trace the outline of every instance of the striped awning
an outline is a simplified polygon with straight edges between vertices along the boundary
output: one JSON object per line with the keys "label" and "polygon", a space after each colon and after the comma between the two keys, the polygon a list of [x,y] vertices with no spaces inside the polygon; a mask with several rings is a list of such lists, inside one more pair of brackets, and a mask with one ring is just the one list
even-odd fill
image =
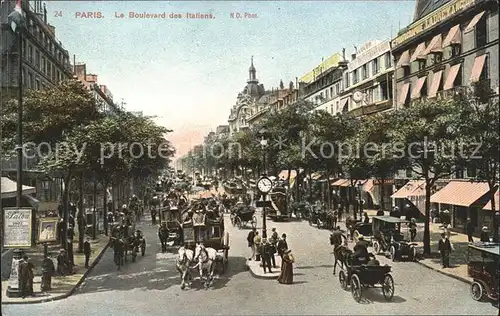
{"label": "striped awning", "polygon": [[480,182],[462,181],[452,180],[443,188],[431,196],[431,202],[436,203],[454,205],[466,207],[469,207],[489,192],[489,185],[485,182]]}
{"label": "striped awning", "polygon": [[[346,179],[340,179],[336,181],[331,185],[334,186],[349,186],[350,182],[350,180]],[[346,184],[348,185],[343,185]]]}
{"label": "striped awning", "polygon": [[322,173],[316,172],[311,174],[311,178],[312,180],[316,180],[320,179],[323,175]]}
{"label": "striped awning", "polygon": [[411,180],[407,183],[401,188],[391,196],[391,198],[396,199],[396,198],[405,199],[409,198],[411,196],[416,196],[425,195],[425,180]]}
{"label": "striped awning", "polygon": [[[6,177],[1,177],[1,198],[12,198],[17,196],[17,183],[14,181]],[[36,193],[36,188],[34,187],[23,185],[22,187],[22,191],[23,195],[34,194]]]}

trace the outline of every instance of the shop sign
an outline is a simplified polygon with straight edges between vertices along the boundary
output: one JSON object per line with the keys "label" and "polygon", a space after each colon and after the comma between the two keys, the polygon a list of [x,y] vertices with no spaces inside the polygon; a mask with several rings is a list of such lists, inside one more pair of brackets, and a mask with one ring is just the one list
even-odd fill
{"label": "shop sign", "polygon": [[4,248],[30,248],[32,245],[32,226],[33,212],[31,208],[4,208],[3,212],[4,238]]}
{"label": "shop sign", "polygon": [[352,71],[356,69],[370,61],[390,51],[390,41],[384,41],[363,51],[356,56],[356,58],[348,63],[348,71]]}
{"label": "shop sign", "polygon": [[438,24],[459,12],[474,5],[476,2],[476,0],[455,0],[443,6],[432,13],[427,15],[421,19],[410,25],[406,31],[402,34],[396,37],[392,42],[392,46],[393,48],[398,46],[410,39],[425,31],[430,29],[434,26]]}

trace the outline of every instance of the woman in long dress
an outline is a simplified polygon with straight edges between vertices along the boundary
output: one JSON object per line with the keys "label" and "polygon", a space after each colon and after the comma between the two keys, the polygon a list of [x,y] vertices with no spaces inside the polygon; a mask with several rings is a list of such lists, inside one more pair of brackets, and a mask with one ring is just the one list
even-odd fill
{"label": "woman in long dress", "polygon": [[292,254],[291,255],[291,250],[287,249],[284,253],[281,266],[281,273],[278,279],[278,282],[282,284],[292,284],[293,282],[293,268],[294,258]]}

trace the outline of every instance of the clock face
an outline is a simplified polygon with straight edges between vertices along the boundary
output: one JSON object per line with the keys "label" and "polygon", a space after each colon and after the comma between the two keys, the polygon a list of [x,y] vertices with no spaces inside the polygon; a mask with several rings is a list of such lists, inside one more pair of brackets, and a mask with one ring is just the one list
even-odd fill
{"label": "clock face", "polygon": [[361,101],[363,97],[363,95],[360,91],[356,91],[353,96],[354,101],[357,102]]}
{"label": "clock face", "polygon": [[269,193],[272,188],[272,181],[268,178],[263,178],[259,180],[257,184],[257,188],[258,188],[260,192],[265,193]]}

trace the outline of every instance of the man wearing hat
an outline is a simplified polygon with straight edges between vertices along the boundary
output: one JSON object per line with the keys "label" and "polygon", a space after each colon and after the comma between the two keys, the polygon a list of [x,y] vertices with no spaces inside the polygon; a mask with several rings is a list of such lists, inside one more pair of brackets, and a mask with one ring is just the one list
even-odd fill
{"label": "man wearing hat", "polygon": [[57,271],[60,275],[65,276],[68,272],[68,265],[66,252],[64,249],[60,249],[59,255],[57,257]]}
{"label": "man wearing hat", "polygon": [[288,245],[286,240],[287,236],[286,234],[282,234],[282,238],[278,241],[277,246],[277,251],[282,260],[283,259],[284,253],[287,248],[288,250]]}
{"label": "man wearing hat", "polygon": [[470,218],[467,218],[466,231],[468,237],[468,241],[469,243],[473,243],[473,235],[475,228]]}
{"label": "man wearing hat", "polygon": [[364,236],[363,235],[359,235],[358,237],[358,241],[354,247],[354,249],[353,247],[354,253],[353,258],[356,263],[360,264],[364,264],[368,262],[368,243],[364,240]]}
{"label": "man wearing hat", "polygon": [[482,229],[482,231],[480,237],[480,241],[483,242],[490,242],[490,239],[488,231],[489,231],[488,227],[486,226],[485,225]]}
{"label": "man wearing hat", "polygon": [[449,266],[450,252],[452,251],[452,247],[450,242],[446,234],[445,232],[441,233],[441,239],[439,240],[438,247],[441,256],[442,266],[444,268],[448,268]]}
{"label": "man wearing hat", "polygon": [[158,236],[160,240],[161,244],[162,253],[165,253],[167,249],[167,240],[169,235],[169,231],[166,225],[167,223],[164,221],[162,221],[161,225],[159,228],[158,232]]}
{"label": "man wearing hat", "polygon": [[271,268],[271,256],[274,256],[274,253],[272,251],[271,246],[266,238],[263,238],[261,247],[260,252],[262,257],[262,261],[264,272],[265,274],[266,272],[266,266],[270,272],[268,273],[272,273]]}
{"label": "man wearing hat", "polygon": [[274,255],[277,251],[277,244],[279,240],[278,234],[276,230],[276,228],[272,228],[272,235],[270,241],[270,247],[272,252],[271,257],[271,261],[273,265],[273,268],[276,268],[276,263]]}
{"label": "man wearing hat", "polygon": [[85,268],[88,269],[89,267],[89,261],[91,253],[91,250],[90,239],[87,237],[83,245],[83,250],[85,257]]}

